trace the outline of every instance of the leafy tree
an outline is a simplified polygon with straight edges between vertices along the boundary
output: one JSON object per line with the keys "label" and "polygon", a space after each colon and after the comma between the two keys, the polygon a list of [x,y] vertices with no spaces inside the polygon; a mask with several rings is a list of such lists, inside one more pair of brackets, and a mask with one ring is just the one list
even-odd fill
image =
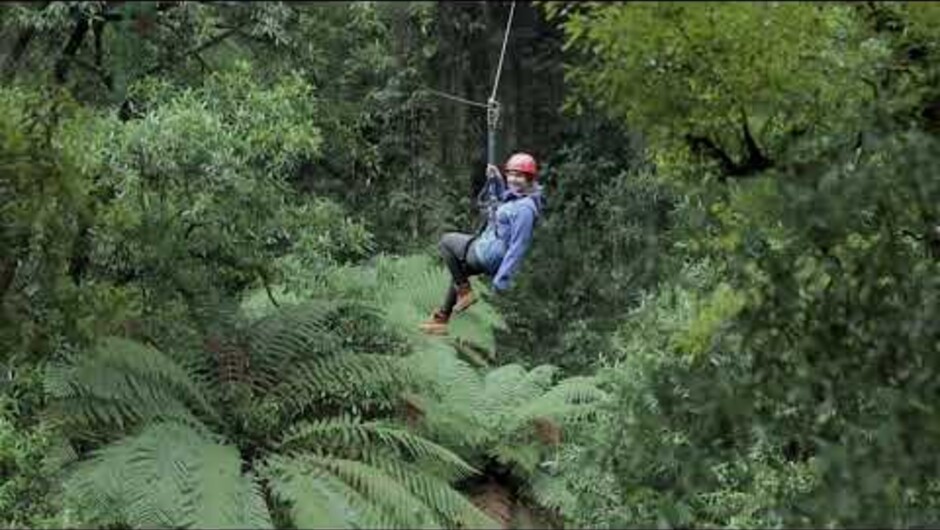
{"label": "leafy tree", "polygon": [[649,141],[664,149],[656,152],[657,164],[663,171],[680,173],[689,157],[702,157],[720,178],[760,174],[783,157],[796,137],[830,131],[857,132],[859,109],[874,98],[871,87],[889,52],[881,39],[871,39],[847,4],[822,7],[807,4],[770,2],[733,4],[669,3],[614,4],[571,13],[566,19],[567,45],[591,52],[582,62],[571,64],[567,74],[580,96],[569,103],[577,109],[590,101],[643,130]]}
{"label": "leafy tree", "polygon": [[[575,46],[598,46],[599,61],[574,66],[572,79],[609,111],[643,125],[660,179],[683,182],[684,199],[674,213],[674,255],[708,271],[703,277],[688,272],[665,283],[624,324],[618,353],[605,373],[615,399],[604,424],[570,452],[568,482],[580,492],[575,511],[584,523],[620,526],[672,526],[917,525],[936,518],[931,453],[917,445],[930,434],[913,434],[932,422],[933,409],[917,405],[935,392],[931,384],[910,375],[934,373],[926,359],[937,337],[917,324],[935,313],[936,263],[923,244],[922,233],[930,226],[937,189],[930,176],[937,162],[935,141],[909,129],[912,100],[914,75],[885,80],[894,47],[902,48],[889,31],[873,32],[860,12],[845,6],[742,4],[730,9],[679,5],[605,6],[572,13],[569,28]],[[763,112],[782,112],[779,124],[754,137],[768,163],[753,164],[748,128],[735,122],[742,107],[749,119]],[[711,170],[681,153],[695,145],[690,135],[709,135],[715,147],[737,146],[737,158],[710,152],[720,162]],[[747,51],[735,48],[711,32],[718,27],[759,40],[767,35],[790,34],[795,38]],[[853,75],[834,77],[814,66],[831,61],[853,64]],[[800,72],[777,82],[775,71],[790,54]],[[683,79],[701,83],[698,90],[675,92]],[[767,86],[744,90],[749,79],[771,79]],[[797,39],[812,23],[829,29]],[[722,183],[712,177],[746,176],[751,179]],[[648,38],[614,41],[623,32]],[[693,49],[709,60],[691,64]],[[652,108],[661,113],[661,123],[652,123]],[[841,47],[852,40],[863,43],[848,50]],[[586,469],[590,481],[573,475]]]}

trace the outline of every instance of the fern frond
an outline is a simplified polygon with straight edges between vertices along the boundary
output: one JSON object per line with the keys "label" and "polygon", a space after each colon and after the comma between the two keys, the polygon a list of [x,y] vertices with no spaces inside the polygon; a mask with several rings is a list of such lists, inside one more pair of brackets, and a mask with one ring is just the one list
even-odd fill
{"label": "fern frond", "polygon": [[567,487],[563,478],[550,476],[544,473],[537,473],[532,476],[529,490],[533,498],[539,505],[556,511],[560,513],[574,513],[577,508],[577,497]]}
{"label": "fern frond", "polygon": [[453,348],[444,342],[435,342],[407,357],[406,361],[420,376],[422,380],[431,383],[423,389],[422,408],[424,412],[420,428],[430,436],[445,443],[450,447],[473,445],[487,437],[486,429],[479,420],[479,403],[484,390],[482,379],[476,369],[458,357]]}
{"label": "fern frond", "polygon": [[384,355],[351,354],[331,356],[327,358],[299,362],[293,366],[291,374],[282,382],[270,390],[269,395],[288,405],[293,414],[298,414],[308,409],[320,400],[331,399],[342,399],[350,403],[370,399],[378,399],[390,401],[400,392],[416,384],[418,376],[403,358]]}
{"label": "fern frond", "polygon": [[364,423],[351,418],[333,418],[301,424],[294,429],[281,441],[283,446],[290,449],[303,448],[342,454],[350,451],[363,452],[385,449],[400,457],[405,456],[416,459],[426,459],[442,465],[454,472],[456,478],[464,478],[479,473],[451,451],[426,439],[400,428],[373,422]]}
{"label": "fern frond", "polygon": [[555,376],[560,372],[559,368],[553,365],[543,364],[529,370],[524,379],[524,385],[536,387],[542,390],[548,390],[553,384]]}
{"label": "fern frond", "polygon": [[296,527],[316,529],[371,528],[392,528],[395,524],[385,513],[367,499],[364,495],[329,472],[318,470],[304,461],[279,455],[273,455],[264,462],[260,471],[268,480],[273,494],[279,499],[289,504],[291,519]]}
{"label": "fern frond", "polygon": [[432,384],[425,389],[437,398],[445,399],[445,394],[455,399],[468,403],[482,394],[483,388],[482,378],[476,369],[458,356],[453,347],[443,342],[432,342],[416,350],[406,358],[405,362],[418,376],[420,381],[428,381]]}
{"label": "fern frond", "polygon": [[186,526],[192,528],[271,528],[272,524],[261,488],[251,475],[241,476],[240,471],[242,459],[236,448],[212,443],[203,443],[199,448],[196,461],[191,473],[184,485],[187,502],[185,509],[188,516]]}
{"label": "fern frond", "polygon": [[557,393],[563,395],[565,400],[570,403],[585,403],[602,401],[610,397],[598,385],[598,378],[590,376],[573,376],[558,382],[551,390],[548,394]]}
{"label": "fern frond", "polygon": [[596,405],[606,398],[606,394],[597,387],[594,379],[587,377],[579,377],[563,380],[546,392],[514,410],[512,414],[512,425],[518,425],[538,417],[551,417],[563,422],[576,421],[585,417],[596,410]]}
{"label": "fern frond", "polygon": [[480,411],[487,416],[489,424],[495,426],[515,408],[541,394],[543,390],[538,383],[538,378],[529,378],[525,369],[517,364],[507,364],[491,371],[484,376],[484,389],[479,406]]}
{"label": "fern frond", "polygon": [[90,425],[101,423],[121,426],[151,419],[171,419],[198,425],[194,412],[208,418],[216,418],[216,412],[210,404],[203,386],[186,371],[166,355],[158,350],[130,340],[118,338],[107,338],[89,351],[78,357],[74,363],[50,365],[45,372],[44,387],[51,399],[51,411],[68,425]]}
{"label": "fern frond", "polygon": [[266,473],[273,495],[289,505],[291,519],[298,528],[321,529],[352,529],[354,521],[353,510],[348,503],[346,492],[338,491],[337,484],[329,484],[329,477],[300,472],[297,467],[285,462],[272,460]]}
{"label": "fern frond", "polygon": [[535,473],[538,465],[542,459],[542,451],[540,447],[532,443],[526,443],[526,440],[516,439],[508,435],[506,441],[498,440],[489,450],[492,455],[501,463],[508,466],[515,466],[522,470],[528,475]]}
{"label": "fern frond", "polygon": [[379,454],[367,454],[365,459],[368,463],[385,471],[399,482],[431,508],[445,521],[461,528],[499,528],[499,525],[466,498],[451,487],[449,483],[427,473],[421,465],[411,464]]}
{"label": "fern frond", "polygon": [[485,376],[484,381],[487,387],[492,389],[501,388],[509,388],[514,387],[522,383],[525,379],[527,375],[525,368],[520,365],[515,363],[500,366],[488,372]]}
{"label": "fern frond", "polygon": [[174,423],[160,423],[149,426],[138,435],[127,438],[96,451],[90,460],[79,463],[65,483],[66,498],[92,509],[94,513],[107,516],[109,511],[117,511],[119,520],[133,527],[184,527],[203,526],[221,528],[271,528],[271,522],[259,490],[253,480],[240,474],[241,460],[235,448],[219,445],[186,425]]}
{"label": "fern frond", "polygon": [[[441,304],[446,287],[452,281],[449,274],[439,262],[424,255],[412,255],[398,258],[382,258],[377,261],[377,287],[375,295],[376,304],[383,312],[384,317],[420,348],[423,344],[439,341],[463,341],[474,345],[492,355],[495,349],[495,330],[506,326],[494,307],[481,300],[467,311],[451,321],[449,337],[429,337],[418,332],[418,325]],[[474,287],[480,291],[487,290],[482,283],[474,278]]]}
{"label": "fern frond", "polygon": [[300,458],[315,468],[331,473],[361,493],[388,514],[395,528],[432,528],[436,526],[436,514],[397,480],[379,468],[354,460],[309,455],[305,455]]}
{"label": "fern frond", "polygon": [[198,427],[204,424],[183,404],[169,396],[158,395],[145,399],[133,394],[125,396],[109,397],[105,398],[89,395],[68,399],[50,400],[44,412],[44,416],[62,425],[69,434],[79,435],[94,432],[101,434],[114,431],[119,432],[150,421],[176,421]]}
{"label": "fern frond", "polygon": [[287,307],[266,316],[251,325],[248,331],[249,339],[249,359],[254,383],[262,389],[270,388],[278,383],[298,361],[321,358],[331,355],[340,349],[339,335],[329,328],[328,320],[343,303],[331,301],[316,301],[297,306]]}

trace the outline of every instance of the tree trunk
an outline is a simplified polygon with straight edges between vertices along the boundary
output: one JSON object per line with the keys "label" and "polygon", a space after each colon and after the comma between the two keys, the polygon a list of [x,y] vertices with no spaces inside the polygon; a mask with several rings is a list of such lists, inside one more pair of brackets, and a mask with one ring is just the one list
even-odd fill
{"label": "tree trunk", "polygon": [[57,61],[54,68],[54,78],[57,83],[62,84],[66,81],[68,72],[73,58],[83,42],[89,28],[88,20],[80,17],[60,57]]}

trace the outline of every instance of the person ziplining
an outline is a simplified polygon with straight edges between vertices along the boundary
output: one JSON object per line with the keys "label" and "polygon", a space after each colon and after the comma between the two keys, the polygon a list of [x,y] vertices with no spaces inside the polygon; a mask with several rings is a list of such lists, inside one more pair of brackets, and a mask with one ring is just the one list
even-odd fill
{"label": "person ziplining", "polygon": [[470,284],[470,277],[482,274],[492,276],[493,291],[502,292],[509,288],[529,248],[537,221],[544,205],[542,189],[538,182],[538,168],[535,158],[528,153],[517,152],[508,159],[504,167],[505,176],[495,164],[496,129],[499,116],[499,106],[496,97],[515,7],[513,2],[507,23],[491,95],[486,105],[441,93],[437,94],[459,102],[486,108],[488,129],[486,182],[478,197],[478,204],[485,213],[486,221],[476,234],[453,232],[444,234],[437,246],[452,278],[444,297],[444,303],[419,328],[427,334],[447,334],[448,322],[453,314],[462,312],[477,301]]}
{"label": "person ziplining", "polygon": [[484,189],[497,203],[490,206],[486,224],[478,235],[454,232],[444,234],[438,246],[452,280],[446,291],[443,305],[433,313],[430,319],[419,326],[421,330],[430,334],[446,334],[448,323],[453,313],[460,313],[472,305],[476,300],[469,281],[470,277],[481,274],[492,276],[492,287],[498,293],[509,288],[513,276],[517,273],[530,245],[535,225],[544,204],[542,189],[537,181],[538,175],[536,160],[528,153],[516,153],[509,158],[504,167],[506,179],[494,164],[487,167],[487,182]]}

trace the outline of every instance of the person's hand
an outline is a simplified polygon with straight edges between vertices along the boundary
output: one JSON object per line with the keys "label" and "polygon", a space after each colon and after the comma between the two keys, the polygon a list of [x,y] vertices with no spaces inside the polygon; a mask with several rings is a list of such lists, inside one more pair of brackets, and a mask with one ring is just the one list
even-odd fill
{"label": "person's hand", "polygon": [[486,175],[488,179],[502,179],[502,175],[497,166],[492,164],[488,164],[486,170]]}

